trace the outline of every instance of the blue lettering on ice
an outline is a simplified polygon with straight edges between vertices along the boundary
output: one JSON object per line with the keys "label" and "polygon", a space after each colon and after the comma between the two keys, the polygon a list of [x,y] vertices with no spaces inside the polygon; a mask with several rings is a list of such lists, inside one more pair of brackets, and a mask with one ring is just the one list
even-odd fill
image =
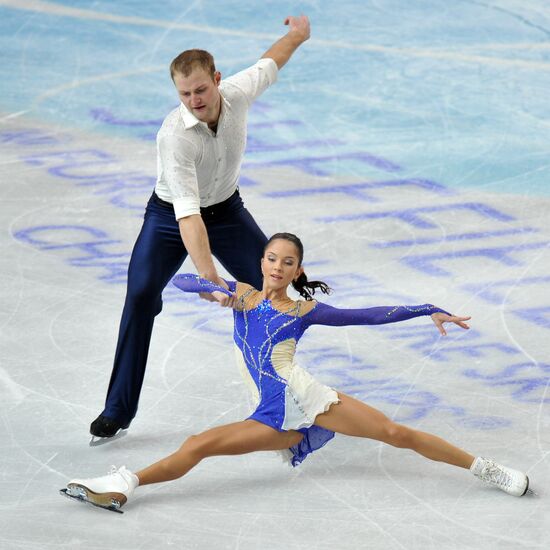
{"label": "blue lettering on ice", "polygon": [[499,417],[467,415],[466,410],[462,407],[445,404],[440,397],[430,391],[420,390],[410,384],[394,378],[381,378],[366,380],[358,376],[365,371],[373,372],[377,366],[363,362],[361,358],[345,352],[340,352],[328,347],[306,352],[309,370],[314,371],[325,380],[329,378],[337,390],[346,391],[368,402],[374,402],[385,403],[399,406],[399,411],[395,416],[395,420],[402,422],[418,420],[425,417],[432,412],[442,412],[460,418],[460,423],[472,428],[486,430],[503,428],[511,424],[510,420]]}
{"label": "blue lettering on ice", "polygon": [[[393,303],[401,303],[410,302],[409,298],[402,294],[387,289],[377,282],[370,278],[361,274],[353,273],[333,274],[327,271],[323,278],[329,286],[338,290],[337,299],[338,297],[338,305],[342,306],[346,304],[348,297],[352,303],[356,304],[357,295],[360,294],[363,298],[372,297],[378,300],[382,299],[390,301]],[[307,262],[306,268],[317,264],[313,262]]]}
{"label": "blue lettering on ice", "polygon": [[514,399],[522,402],[541,403],[550,403],[550,396],[547,391],[550,386],[550,364],[531,362],[526,362],[507,366],[495,373],[490,374],[486,374],[478,369],[468,369],[463,372],[467,377],[483,381],[486,385],[499,387],[506,386],[513,388],[511,395]]}
{"label": "blue lettering on ice", "polygon": [[[24,156],[23,160],[30,165],[47,167],[47,172],[54,176],[75,181],[76,185],[96,187],[94,194],[111,194],[110,204],[123,208],[143,211],[144,200],[154,186],[156,179],[143,173],[132,171],[116,170],[119,161],[112,155],[97,149],[74,149],[40,153]],[[139,201],[139,205],[130,203],[128,199],[135,196]],[[113,170],[106,172],[106,166],[113,165]]]}
{"label": "blue lettering on ice", "polygon": [[243,168],[260,168],[278,166],[282,166],[286,167],[293,166],[307,173],[320,176],[330,175],[331,171],[319,168],[318,165],[322,163],[328,163],[343,160],[355,160],[366,164],[387,172],[397,172],[402,170],[402,167],[390,161],[366,152],[353,152],[334,155],[314,156],[302,157],[269,161],[263,161],[247,162],[243,164]]}
{"label": "blue lettering on ice", "polygon": [[283,119],[279,120],[273,120],[261,122],[249,122],[248,125],[249,130],[263,129],[265,128],[270,129],[277,126],[302,126],[303,122],[298,120],[290,119]]}
{"label": "blue lettering on ice", "polygon": [[382,181],[366,182],[348,184],[332,185],[324,187],[310,187],[291,190],[271,191],[263,195],[272,198],[284,198],[296,196],[303,196],[325,194],[341,194],[364,201],[371,202],[378,202],[381,200],[373,193],[378,190],[385,188],[410,186],[423,189],[439,195],[451,195],[455,193],[446,187],[431,180],[415,178],[399,179]]}
{"label": "blue lettering on ice", "polygon": [[[393,379],[380,379],[368,381],[359,386],[355,391],[365,399],[369,401],[383,401],[390,404],[399,406],[399,412],[395,418],[399,422],[409,422],[423,418],[435,410],[448,413],[454,416],[461,416],[465,415],[465,411],[463,407],[451,406],[444,403],[441,398],[432,392],[428,391],[415,390],[408,383],[397,382]],[[407,412],[401,412],[401,408],[404,408]]]}
{"label": "blue lettering on ice", "polygon": [[519,286],[526,286],[546,283],[550,282],[550,276],[540,276],[536,277],[528,277],[517,279],[498,281],[493,281],[481,284],[477,283],[469,283],[462,286],[462,288],[474,294],[478,297],[488,302],[495,304],[500,304],[504,302],[506,298],[505,294],[502,290],[506,292],[510,289]]}
{"label": "blue lettering on ice", "polygon": [[267,113],[273,110],[273,107],[268,103],[262,100],[257,100],[252,104],[251,109],[250,109],[252,113],[260,113],[262,114]]}
{"label": "blue lettering on ice", "polygon": [[550,329],[550,306],[543,306],[545,307],[525,308],[519,309],[512,312],[521,318],[539,326],[545,328]]}
{"label": "blue lettering on ice", "polygon": [[258,181],[247,176],[243,176],[242,173],[239,178],[239,187],[251,187],[259,185]]}
{"label": "blue lettering on ice", "polygon": [[163,119],[145,120],[129,120],[116,117],[112,112],[106,109],[98,108],[94,108],[89,111],[92,119],[111,125],[133,127],[154,126],[159,127],[163,124]]}
{"label": "blue lettering on ice", "polygon": [[[33,155],[25,156],[22,158],[27,164],[35,166],[44,166],[47,164],[54,164],[48,171],[54,170],[53,174],[70,178],[75,176],[66,175],[62,169],[69,167],[78,166],[77,167],[102,165],[114,162],[116,162],[113,156],[100,150],[91,148],[92,149],[77,149],[38,153]],[[96,178],[98,174],[92,174],[86,177]]]}
{"label": "blue lettering on ice", "polygon": [[486,354],[485,351],[490,350],[495,350],[507,355],[511,355],[520,353],[517,348],[496,342],[492,343],[474,344],[469,344],[462,346],[447,345],[436,350],[431,351],[430,356],[434,359],[447,360],[451,354],[458,354],[467,357],[473,357],[477,358],[482,357],[494,357],[494,353]]}
{"label": "blue lettering on ice", "polygon": [[466,416],[465,408],[445,404],[440,397],[432,392],[418,389],[413,385],[394,378],[379,378],[366,380],[359,377],[360,373],[377,369],[378,367],[364,362],[358,357],[345,352],[338,352],[332,347],[321,348],[305,351],[309,371],[314,371],[325,380],[333,378],[336,389],[349,393],[369,402],[382,402],[399,406],[399,413],[394,418],[400,422],[417,420],[425,417],[434,410],[446,412],[454,416]]}
{"label": "blue lettering on ice", "polygon": [[498,247],[491,247],[432,254],[412,255],[408,255],[401,258],[400,261],[412,268],[433,276],[451,276],[453,273],[435,263],[446,262],[444,261],[476,257],[483,257],[508,266],[521,266],[525,263],[512,257],[512,254],[529,250],[532,250],[549,247],[550,242],[540,242],[538,243],[530,243]]}
{"label": "blue lettering on ice", "polygon": [[464,345],[458,345],[452,342],[448,343],[444,338],[443,339],[431,324],[426,325],[414,326],[396,326],[388,325],[382,329],[392,332],[397,339],[410,341],[407,347],[429,356],[431,359],[442,360],[449,359],[449,355],[456,354],[464,356],[477,358],[482,357],[494,357],[494,353],[486,353],[487,350],[495,350],[505,355],[514,355],[520,353],[517,348],[503,344],[499,342],[486,342],[474,343],[474,341],[482,339],[482,333],[471,328],[468,332],[468,343]]}
{"label": "blue lettering on ice", "polygon": [[306,148],[324,146],[332,146],[345,144],[344,142],[337,140],[311,140],[288,142],[277,144],[267,143],[249,134],[247,141],[246,153],[252,153],[269,152],[293,150],[301,148]]}
{"label": "blue lettering on ice", "polygon": [[316,221],[330,223],[334,222],[383,219],[387,219],[394,218],[420,229],[434,229],[439,226],[435,223],[421,215],[442,212],[448,212],[466,210],[476,213],[483,217],[505,222],[513,221],[515,218],[507,214],[501,212],[483,203],[472,202],[414,208],[382,212],[368,212],[326,217],[316,218]]}
{"label": "blue lettering on ice", "polygon": [[511,421],[507,419],[501,417],[483,416],[471,416],[461,419],[459,422],[468,428],[487,430],[499,429],[511,426]]}
{"label": "blue lettering on ice", "polygon": [[[227,311],[219,311],[215,314],[209,313],[205,316],[203,307],[195,313],[192,327],[206,333],[217,336],[219,342],[219,338],[224,338],[227,340],[231,340],[231,330],[232,324],[231,317]],[[221,326],[213,321],[219,321],[223,322],[225,319],[225,326]]]}
{"label": "blue lettering on ice", "polygon": [[116,245],[120,245],[121,241],[109,238],[107,233],[102,230],[90,226],[72,225],[41,225],[20,230],[15,233],[14,237],[41,250],[51,250],[68,251],[73,254],[66,260],[69,264],[76,267],[91,268],[101,268],[102,273],[98,278],[108,283],[121,283],[126,281],[126,276],[129,254],[125,252],[110,252],[105,249]]}
{"label": "blue lettering on ice", "polygon": [[389,241],[385,241],[380,243],[372,243],[369,247],[378,248],[383,248],[406,247],[451,242],[473,240],[511,235],[538,232],[538,230],[533,228],[519,228],[515,229],[511,229],[477,232],[468,232],[456,234],[444,234],[434,238],[426,237],[422,237],[413,239]]}
{"label": "blue lettering on ice", "polygon": [[[124,193],[120,193],[111,197],[110,203],[117,207],[135,211],[140,213],[140,214],[144,212],[144,194],[142,188],[137,188],[135,189],[126,189]],[[151,186],[150,183],[147,187],[147,193],[151,192]],[[135,202],[131,202],[131,199],[135,199]]]}
{"label": "blue lettering on ice", "polygon": [[[110,244],[122,242],[117,240],[107,239],[108,235],[105,231],[90,226],[72,225],[42,225],[20,230],[15,233],[15,237],[19,239],[43,250],[47,250],[67,248],[96,246],[98,244]],[[65,232],[82,233],[83,240],[76,242],[65,242],[63,238],[57,242],[51,239],[52,236],[59,237],[59,231]],[[90,236],[94,238],[94,241],[88,240]]]}
{"label": "blue lettering on ice", "polygon": [[[470,357],[488,357],[491,361],[484,362],[484,366],[479,368],[463,369],[462,374],[469,378],[479,380],[492,387],[511,387],[511,398],[524,402],[549,403],[550,397],[547,393],[550,382],[550,365],[539,363],[519,363],[501,368],[496,372],[487,372],[495,362],[495,353],[484,353],[488,350],[494,349],[506,356],[516,355],[522,353],[518,349],[496,342],[473,344],[466,346],[458,346],[451,344],[444,347],[436,347],[441,338],[433,332],[433,327],[390,326],[386,328],[393,333],[394,337],[400,340],[405,339],[414,340],[407,346],[427,355],[432,359],[444,359],[447,354],[456,353]],[[481,339],[482,334],[472,329],[468,332],[469,340]],[[499,427],[497,421],[493,427]]]}
{"label": "blue lettering on ice", "polygon": [[37,129],[31,129],[27,130],[5,131],[0,132],[0,143],[12,143],[16,145],[32,146],[41,145],[56,145],[60,143],[60,136],[53,136]]}
{"label": "blue lettering on ice", "polygon": [[[409,324],[405,325],[387,325],[382,328],[385,330],[395,334],[392,337],[400,340],[405,338],[411,342],[406,346],[416,351],[432,356],[434,346],[441,342],[441,337],[438,332],[434,328],[432,324],[419,324],[415,323],[414,325]],[[475,337],[475,332],[468,337]]]}

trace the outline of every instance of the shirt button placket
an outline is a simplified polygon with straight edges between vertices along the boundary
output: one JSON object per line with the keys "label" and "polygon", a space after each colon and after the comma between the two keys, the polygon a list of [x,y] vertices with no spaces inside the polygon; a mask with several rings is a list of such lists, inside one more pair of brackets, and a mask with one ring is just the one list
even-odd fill
{"label": "shirt button placket", "polygon": [[214,143],[215,149],[215,157],[217,161],[216,164],[216,176],[214,179],[215,184],[217,184],[219,180],[220,176],[220,163],[221,159],[220,150],[219,139],[216,139]]}

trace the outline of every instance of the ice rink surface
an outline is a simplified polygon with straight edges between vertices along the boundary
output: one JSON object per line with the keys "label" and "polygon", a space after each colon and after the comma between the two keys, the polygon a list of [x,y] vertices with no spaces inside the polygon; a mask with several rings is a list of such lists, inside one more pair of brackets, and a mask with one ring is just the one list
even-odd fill
{"label": "ice rink surface", "polygon": [[[0,135],[2,255],[0,382],[0,549],[147,549],[152,548],[247,549],[547,549],[550,545],[548,487],[550,480],[550,105],[550,9],[546,0],[457,1],[224,2],[141,2],[0,0],[1,92]],[[137,469],[175,450],[187,436],[216,425],[246,418],[250,406],[233,361],[230,313],[168,288],[155,328],[140,409],[127,435],[102,447],[89,448],[88,424],[102,410],[124,297],[127,260],[155,179],[155,134],[164,116],[178,103],[167,69],[172,58],[186,48],[201,47],[212,51],[224,76],[253,64],[283,31],[284,16],[302,12],[311,16],[313,35],[280,73],[278,82],[252,107],[247,150],[240,192],[265,232],[292,231],[304,238],[308,275],[328,281],[335,290],[327,303],[347,307],[431,302],[456,313],[472,315],[471,330],[440,338],[427,317],[385,327],[311,328],[299,352],[299,362],[323,382],[367,401],[398,421],[441,436],[470,451],[526,471],[538,496],[517,499],[485,486],[464,471],[371,441],[338,437],[293,470],[272,453],[207,459],[184,479],[139,490],[123,516],[65,500],[57,492],[71,477],[103,475],[113,463]]]}

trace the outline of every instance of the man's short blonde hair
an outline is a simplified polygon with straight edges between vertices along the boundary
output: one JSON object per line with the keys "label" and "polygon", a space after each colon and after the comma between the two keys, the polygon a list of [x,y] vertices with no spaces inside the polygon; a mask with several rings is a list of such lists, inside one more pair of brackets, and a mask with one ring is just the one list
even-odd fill
{"label": "man's short blonde hair", "polygon": [[205,70],[214,80],[214,75],[216,71],[213,57],[208,51],[197,49],[191,49],[180,53],[172,62],[170,66],[170,72],[172,80],[173,80],[176,73],[183,75],[185,77],[189,76],[194,69],[199,68]]}

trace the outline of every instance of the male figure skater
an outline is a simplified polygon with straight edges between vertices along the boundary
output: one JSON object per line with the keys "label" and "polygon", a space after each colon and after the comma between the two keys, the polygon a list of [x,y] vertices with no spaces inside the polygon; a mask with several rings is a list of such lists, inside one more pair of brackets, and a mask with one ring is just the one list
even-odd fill
{"label": "male figure skater", "polygon": [[246,144],[247,113],[253,101],[275,81],[278,73],[295,51],[310,35],[310,25],[307,16],[291,17],[285,20],[289,31],[268,49],[255,65],[224,80],[216,69],[211,54],[202,50],[188,50],[177,56],[170,65],[171,75],[182,104],[167,116],[157,136],[157,181],[154,192],[147,204],[142,228],[133,249],[128,271],[127,293],[121,321],[113,368],[104,410],[89,428],[93,436],[107,438],[128,427],[136,413],[143,380],[154,319],[162,310],[161,293],[189,254],[200,276],[226,287],[216,270],[212,258],[212,253],[235,279],[261,288],[260,260],[267,239],[243,204],[238,189],[239,172]]}

